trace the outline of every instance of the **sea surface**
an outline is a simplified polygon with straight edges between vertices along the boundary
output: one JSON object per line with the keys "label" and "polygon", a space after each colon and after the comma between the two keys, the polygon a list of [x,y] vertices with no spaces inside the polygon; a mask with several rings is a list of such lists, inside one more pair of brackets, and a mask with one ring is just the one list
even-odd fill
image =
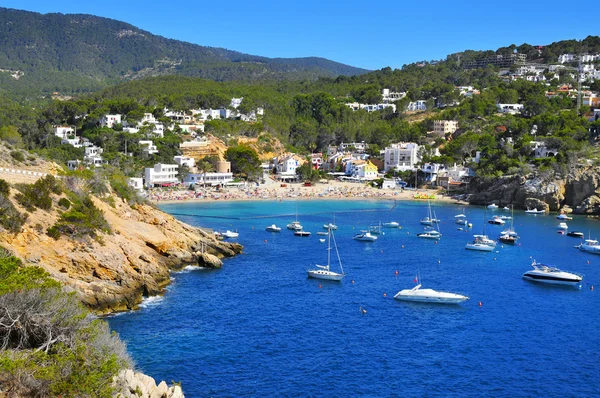
{"label": "sea surface", "polygon": [[[582,240],[558,234],[556,215],[530,215],[515,211],[514,226],[521,237],[518,246],[498,245],[494,253],[473,252],[463,249],[474,233],[486,232],[495,239],[503,227],[487,224],[493,213],[510,216],[510,212],[472,207],[434,205],[443,238],[438,242],[415,237],[424,227],[418,221],[427,214],[427,202],[312,200],[314,201],[191,203],[163,205],[163,209],[185,222],[219,231],[237,230],[245,253],[224,261],[223,269],[209,270],[190,267],[176,274],[164,296],[145,301],[140,310],[107,318],[112,329],[121,334],[140,369],[158,380],[181,382],[186,397],[296,396],[329,397],[357,396],[464,397],[600,396],[600,256],[584,253],[572,247]],[[334,236],[347,277],[340,283],[309,279],[305,271],[316,263],[327,264],[327,243],[321,243],[316,231],[324,231],[323,224],[334,220],[339,227]],[[581,288],[544,286],[523,280],[521,275],[531,268],[531,258],[585,275]],[[465,294],[471,299],[459,305],[414,304],[392,299],[399,290],[413,287],[416,274],[420,272],[422,287]],[[388,230],[374,243],[354,241],[352,235],[378,222],[398,221],[402,228]],[[568,227],[600,239],[600,222],[576,215]],[[284,227],[297,216],[304,228],[314,234],[307,238],[296,237]],[[462,232],[454,221],[454,216],[464,211],[474,228]],[[274,223],[282,228],[281,233],[268,233],[263,228]],[[332,269],[338,267],[333,256]]]}

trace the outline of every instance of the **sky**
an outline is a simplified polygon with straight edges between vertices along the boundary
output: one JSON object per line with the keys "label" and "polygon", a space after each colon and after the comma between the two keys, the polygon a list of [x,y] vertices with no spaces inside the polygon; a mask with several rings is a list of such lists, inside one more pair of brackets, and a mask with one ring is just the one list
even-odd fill
{"label": "sky", "polygon": [[465,50],[485,50],[517,44],[542,45],[565,39],[582,39],[590,35],[600,35],[600,24],[595,24],[590,13],[586,19],[581,8],[557,0],[509,2],[471,1],[412,1],[298,0],[294,1],[236,0],[219,1],[189,0],[154,1],[128,0],[79,1],[69,0],[2,0],[0,6],[43,13],[88,14],[120,20],[157,35],[210,47],[221,47],[249,54],[270,57],[299,57],[316,56],[366,69],[399,68],[403,65],[419,61],[445,59],[446,55]]}

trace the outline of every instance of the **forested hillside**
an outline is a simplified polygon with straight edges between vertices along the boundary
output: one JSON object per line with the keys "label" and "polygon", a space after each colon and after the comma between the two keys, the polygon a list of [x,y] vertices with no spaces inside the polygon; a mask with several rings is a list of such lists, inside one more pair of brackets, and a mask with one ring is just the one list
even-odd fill
{"label": "forested hillside", "polygon": [[119,21],[87,15],[42,14],[0,7],[0,71],[0,89],[6,93],[14,92],[33,95],[58,91],[64,94],[91,92],[121,81],[159,75],[179,74],[221,81],[237,80],[256,81],[287,79],[315,79],[322,76],[356,75],[367,71],[317,57],[276,59],[245,54],[220,48],[207,47],[161,37]]}

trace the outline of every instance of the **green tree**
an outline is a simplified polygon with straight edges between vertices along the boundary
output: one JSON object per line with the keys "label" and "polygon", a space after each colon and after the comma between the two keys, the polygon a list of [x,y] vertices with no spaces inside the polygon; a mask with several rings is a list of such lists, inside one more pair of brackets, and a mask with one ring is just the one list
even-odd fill
{"label": "green tree", "polygon": [[231,162],[232,173],[245,176],[247,179],[252,180],[256,178],[260,175],[261,168],[260,165],[260,160],[255,150],[246,144],[237,144],[239,145],[230,146],[225,153],[225,158]]}

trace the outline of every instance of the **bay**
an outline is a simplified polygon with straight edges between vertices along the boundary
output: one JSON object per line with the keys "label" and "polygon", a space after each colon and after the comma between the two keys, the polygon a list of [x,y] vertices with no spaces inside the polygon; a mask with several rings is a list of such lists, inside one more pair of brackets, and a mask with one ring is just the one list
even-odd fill
{"label": "bay", "polygon": [[[557,233],[558,220],[552,215],[534,216],[515,211],[515,228],[521,237],[518,246],[498,245],[496,253],[467,252],[463,246],[485,227],[490,237],[496,238],[502,227],[484,223],[484,208],[434,204],[443,238],[437,243],[415,237],[423,229],[419,222],[427,213],[426,202],[308,200],[304,201],[262,201],[170,204],[160,206],[184,222],[220,231],[237,230],[245,253],[225,261],[222,270],[187,269],[173,275],[173,282],[161,298],[146,301],[140,310],[107,318],[112,329],[121,334],[140,369],[158,380],[180,381],[187,397],[282,396],[590,396],[600,394],[598,291],[590,288],[600,285],[600,257],[584,253],[572,247],[582,241]],[[324,231],[322,224],[332,222],[334,212],[338,227],[335,236],[347,276],[340,284],[306,278],[306,271],[311,265],[326,263],[326,243],[320,243],[316,231]],[[521,275],[530,268],[531,258],[585,275],[581,289],[543,286],[522,280]],[[399,290],[413,287],[417,271],[424,287],[464,294],[472,299],[460,305],[448,306],[399,302],[392,298]],[[398,221],[400,229],[384,229],[385,234],[373,243],[351,240],[354,233],[380,222]],[[575,216],[568,227],[599,238],[600,228],[596,220]],[[297,215],[304,228],[314,234],[308,238],[296,237],[284,227]],[[459,231],[453,215],[464,212],[474,227],[470,231]],[[283,228],[280,234],[266,232],[263,228],[274,223]],[[509,214],[500,209],[486,214]]]}

